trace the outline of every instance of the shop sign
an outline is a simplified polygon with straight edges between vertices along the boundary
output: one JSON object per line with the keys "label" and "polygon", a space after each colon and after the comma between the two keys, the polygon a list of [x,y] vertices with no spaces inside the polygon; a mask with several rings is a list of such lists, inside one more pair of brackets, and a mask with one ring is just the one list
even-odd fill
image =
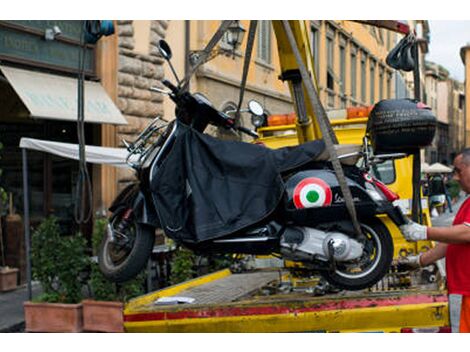
{"label": "shop sign", "polygon": [[[83,21],[45,21],[21,20],[15,21],[0,21],[0,60],[13,63],[46,68],[59,71],[74,73],[78,72],[79,64],[79,55],[81,48],[81,42]],[[95,75],[94,52],[94,46],[88,46],[86,51],[84,67],[87,75]],[[61,34],[57,36],[55,40],[45,40],[45,31],[55,26],[60,30]]]}

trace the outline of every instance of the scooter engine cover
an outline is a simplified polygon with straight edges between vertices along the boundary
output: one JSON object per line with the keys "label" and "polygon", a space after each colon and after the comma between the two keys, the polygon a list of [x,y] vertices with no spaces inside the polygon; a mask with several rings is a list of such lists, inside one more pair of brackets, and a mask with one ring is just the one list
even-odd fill
{"label": "scooter engine cover", "polygon": [[[333,171],[326,169],[311,169],[313,170],[302,171],[295,174],[288,179],[286,183],[286,194],[284,206],[286,212],[289,218],[302,224],[313,224],[326,221],[338,220],[348,218],[348,214],[338,181]],[[375,203],[366,192],[364,186],[347,176],[347,183],[351,190],[356,208],[360,214],[362,210],[364,213],[374,211],[376,207]]]}

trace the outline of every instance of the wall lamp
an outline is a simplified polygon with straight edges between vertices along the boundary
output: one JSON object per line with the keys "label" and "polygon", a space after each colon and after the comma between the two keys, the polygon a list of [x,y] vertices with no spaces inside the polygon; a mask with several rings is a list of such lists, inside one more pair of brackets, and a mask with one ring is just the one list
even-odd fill
{"label": "wall lamp", "polygon": [[[243,41],[244,36],[246,31],[241,24],[239,20],[236,20],[231,23],[223,37],[220,43],[218,48],[211,51],[211,52],[207,57],[205,61],[206,62],[214,58],[220,54],[230,54],[234,59],[236,51]],[[191,65],[194,66],[199,60],[200,55],[202,51],[198,50],[196,51],[191,51],[189,54],[189,60]]]}
{"label": "wall lamp", "polygon": [[47,28],[45,31],[45,35],[44,36],[45,40],[50,41],[56,40],[55,39],[56,37],[62,34],[61,28],[56,25],[51,28]]}

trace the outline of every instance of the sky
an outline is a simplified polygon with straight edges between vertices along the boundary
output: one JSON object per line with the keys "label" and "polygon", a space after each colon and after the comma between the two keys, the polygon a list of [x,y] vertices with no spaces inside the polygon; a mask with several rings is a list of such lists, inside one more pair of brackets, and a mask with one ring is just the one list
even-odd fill
{"label": "sky", "polygon": [[470,46],[470,21],[450,20],[452,21],[442,20],[430,20],[430,41],[429,52],[426,56],[426,60],[440,64],[449,70],[451,77],[462,82],[465,80],[464,75],[465,72],[463,63],[460,57],[460,48],[468,43]]}

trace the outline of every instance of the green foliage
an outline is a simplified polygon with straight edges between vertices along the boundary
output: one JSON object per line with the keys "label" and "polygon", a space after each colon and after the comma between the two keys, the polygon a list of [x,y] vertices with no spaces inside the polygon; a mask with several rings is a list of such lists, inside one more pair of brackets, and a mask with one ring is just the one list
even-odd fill
{"label": "green foliage", "polygon": [[89,283],[92,291],[92,296],[95,300],[102,301],[118,301],[125,302],[135,297],[145,293],[144,288],[146,277],[146,273],[142,272],[135,278],[119,285],[112,282],[105,278],[102,274],[97,263],[92,263],[90,279]]}
{"label": "green foliage", "polygon": [[82,283],[80,279],[80,274],[85,271],[89,263],[88,257],[86,254],[86,240],[79,234],[72,236],[61,236],[59,226],[55,217],[49,217],[43,221],[33,234],[31,251],[32,267],[33,277],[41,283],[44,292],[45,293],[36,300],[54,303],[77,303],[81,301],[82,297]]}
{"label": "green foliage", "polygon": [[192,252],[187,249],[180,247],[175,252],[172,259],[171,266],[171,272],[169,280],[171,285],[177,284],[193,278],[195,277],[196,273],[194,266],[195,260],[195,256]]}
{"label": "green foliage", "polygon": [[[105,278],[99,269],[99,265],[96,263],[91,263],[91,271],[89,284],[91,289],[93,298],[100,301],[120,301],[124,302],[130,299],[145,293],[144,288],[147,273],[143,272],[133,279],[119,285],[112,282]],[[95,219],[92,237],[93,254],[97,254],[102,240],[106,233],[108,222],[106,218],[99,218]]]}
{"label": "green foliage", "polygon": [[96,218],[94,222],[92,237],[92,245],[93,255],[97,255],[98,252],[101,244],[101,242],[106,233],[108,222],[106,218],[102,217],[103,218]]}
{"label": "green foliage", "polygon": [[458,197],[459,194],[461,189],[459,183],[455,180],[450,180],[447,185],[448,187],[448,191],[452,199]]}
{"label": "green foliage", "polygon": [[218,271],[224,269],[229,268],[232,263],[233,262],[232,257],[229,253],[224,255],[218,255],[210,258],[209,265],[209,271],[211,272]]}
{"label": "green foliage", "polygon": [[171,262],[171,271],[169,279],[171,286],[194,278],[203,275],[230,267],[232,260],[231,255],[212,255],[199,257],[189,250],[182,247],[179,247],[173,254]]}

